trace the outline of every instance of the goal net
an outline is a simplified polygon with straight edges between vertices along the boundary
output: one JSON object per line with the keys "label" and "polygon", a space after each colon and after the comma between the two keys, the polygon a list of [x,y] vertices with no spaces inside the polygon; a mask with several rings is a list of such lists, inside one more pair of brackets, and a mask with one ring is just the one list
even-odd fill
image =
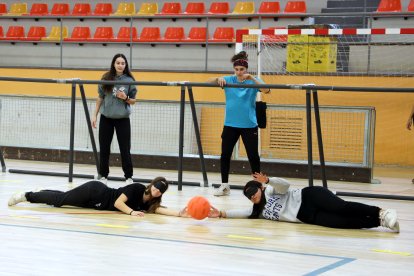
{"label": "goal net", "polygon": [[[256,75],[269,84],[314,84],[320,86],[376,87],[404,88],[413,87],[414,65],[411,56],[414,49],[414,28],[371,29],[245,29],[236,31],[236,52],[246,51],[249,59],[249,73]],[[350,166],[373,167],[375,118],[378,110],[380,115],[397,110],[407,98],[394,96],[395,102],[387,101],[391,94],[361,93],[356,89],[355,93],[342,93],[327,91],[319,92],[322,131],[326,163]],[[270,104],[268,111],[268,128],[261,131],[261,159],[271,158],[287,162],[307,162],[305,94],[301,91],[273,89],[271,94],[262,94],[262,99]],[[315,126],[312,117],[314,160],[319,160]],[[384,139],[388,139],[385,129],[380,129],[377,143],[385,143]],[[395,118],[382,118],[381,125],[393,125]],[[386,159],[386,152],[380,154],[380,158]],[[378,95],[383,95],[382,101],[378,102]],[[387,110],[381,108],[391,103]]]}

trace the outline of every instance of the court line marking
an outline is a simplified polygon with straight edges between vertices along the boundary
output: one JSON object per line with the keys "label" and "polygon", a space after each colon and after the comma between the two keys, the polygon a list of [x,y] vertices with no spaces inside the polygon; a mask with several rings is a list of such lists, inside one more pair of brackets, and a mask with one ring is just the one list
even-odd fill
{"label": "court line marking", "polygon": [[324,258],[333,259],[339,259],[338,261],[315,270],[303,275],[310,276],[314,276],[332,270],[336,268],[357,260],[356,258],[352,258],[326,255],[285,251],[281,250],[265,249],[261,249],[250,247],[239,246],[231,245],[215,244],[200,242],[196,242],[179,240],[159,238],[154,238],[141,236],[137,236],[121,234],[106,233],[91,231],[86,231],[54,228],[34,226],[7,224],[0,223],[0,226],[8,227],[25,228],[36,229],[41,230],[63,232],[86,234],[107,236],[129,238],[155,241],[187,244],[200,245],[216,247],[232,248],[237,249],[256,251],[288,254],[306,256],[320,257]]}

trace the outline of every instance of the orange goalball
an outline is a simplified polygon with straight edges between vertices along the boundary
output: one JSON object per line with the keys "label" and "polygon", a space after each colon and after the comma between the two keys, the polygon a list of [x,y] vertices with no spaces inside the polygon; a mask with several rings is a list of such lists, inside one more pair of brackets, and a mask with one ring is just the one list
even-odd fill
{"label": "orange goalball", "polygon": [[211,206],[208,200],[205,198],[201,196],[198,196],[191,198],[187,205],[187,211],[190,216],[195,219],[200,220],[201,220],[207,217],[210,211]]}

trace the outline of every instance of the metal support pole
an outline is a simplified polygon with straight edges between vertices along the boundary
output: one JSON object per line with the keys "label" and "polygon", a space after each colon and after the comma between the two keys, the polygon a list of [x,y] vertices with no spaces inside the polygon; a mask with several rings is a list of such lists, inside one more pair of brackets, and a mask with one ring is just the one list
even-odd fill
{"label": "metal support pole", "polygon": [[99,158],[93,132],[92,127],[89,111],[87,103],[84,89],[83,84],[79,84],[80,92],[83,105],[86,119],[87,124],[92,147],[95,160],[95,162],[97,170],[97,174],[99,174]]}
{"label": "metal support pole", "polygon": [[192,115],[194,127],[196,138],[198,149],[200,161],[203,177],[204,187],[208,187],[208,182],[204,159],[203,149],[202,148],[200,132],[198,123],[193,94],[191,85],[187,87]]}
{"label": "metal support pole", "polygon": [[321,173],[321,177],[323,185],[323,187],[328,188],[327,185],[324,154],[323,145],[322,135],[321,128],[320,117],[318,99],[318,95],[316,90],[313,90],[313,99],[314,107],[315,119],[316,129],[318,144],[320,163]]}
{"label": "metal support pole", "polygon": [[2,168],[2,172],[6,172],[6,166],[3,155],[2,149],[0,146],[0,160]]}
{"label": "metal support pole", "polygon": [[307,138],[308,158],[308,180],[309,186],[313,186],[313,169],[312,148],[312,137],[311,116],[311,92],[310,90],[306,90],[306,111],[307,131]]}
{"label": "metal support pole", "polygon": [[74,152],[74,137],[75,117],[75,108],[76,100],[75,102],[76,96],[76,84],[72,83],[71,105],[71,112],[70,131],[70,140],[69,159],[69,182],[73,182],[73,172]]}
{"label": "metal support pole", "polygon": [[178,190],[181,191],[182,189],[182,185],[183,165],[183,156],[184,136],[184,123],[185,103],[185,86],[181,86],[181,90],[180,111],[180,116],[179,137],[179,153],[178,174]]}

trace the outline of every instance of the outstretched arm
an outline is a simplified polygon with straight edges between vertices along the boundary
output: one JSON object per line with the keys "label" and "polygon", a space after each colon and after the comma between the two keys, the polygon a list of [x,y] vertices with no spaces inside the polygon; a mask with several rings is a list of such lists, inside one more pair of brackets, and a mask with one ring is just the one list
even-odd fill
{"label": "outstretched arm", "polygon": [[189,217],[188,213],[187,212],[187,207],[186,207],[181,210],[174,210],[163,207],[160,207],[155,210],[156,215],[157,214],[170,216],[183,217]]}

